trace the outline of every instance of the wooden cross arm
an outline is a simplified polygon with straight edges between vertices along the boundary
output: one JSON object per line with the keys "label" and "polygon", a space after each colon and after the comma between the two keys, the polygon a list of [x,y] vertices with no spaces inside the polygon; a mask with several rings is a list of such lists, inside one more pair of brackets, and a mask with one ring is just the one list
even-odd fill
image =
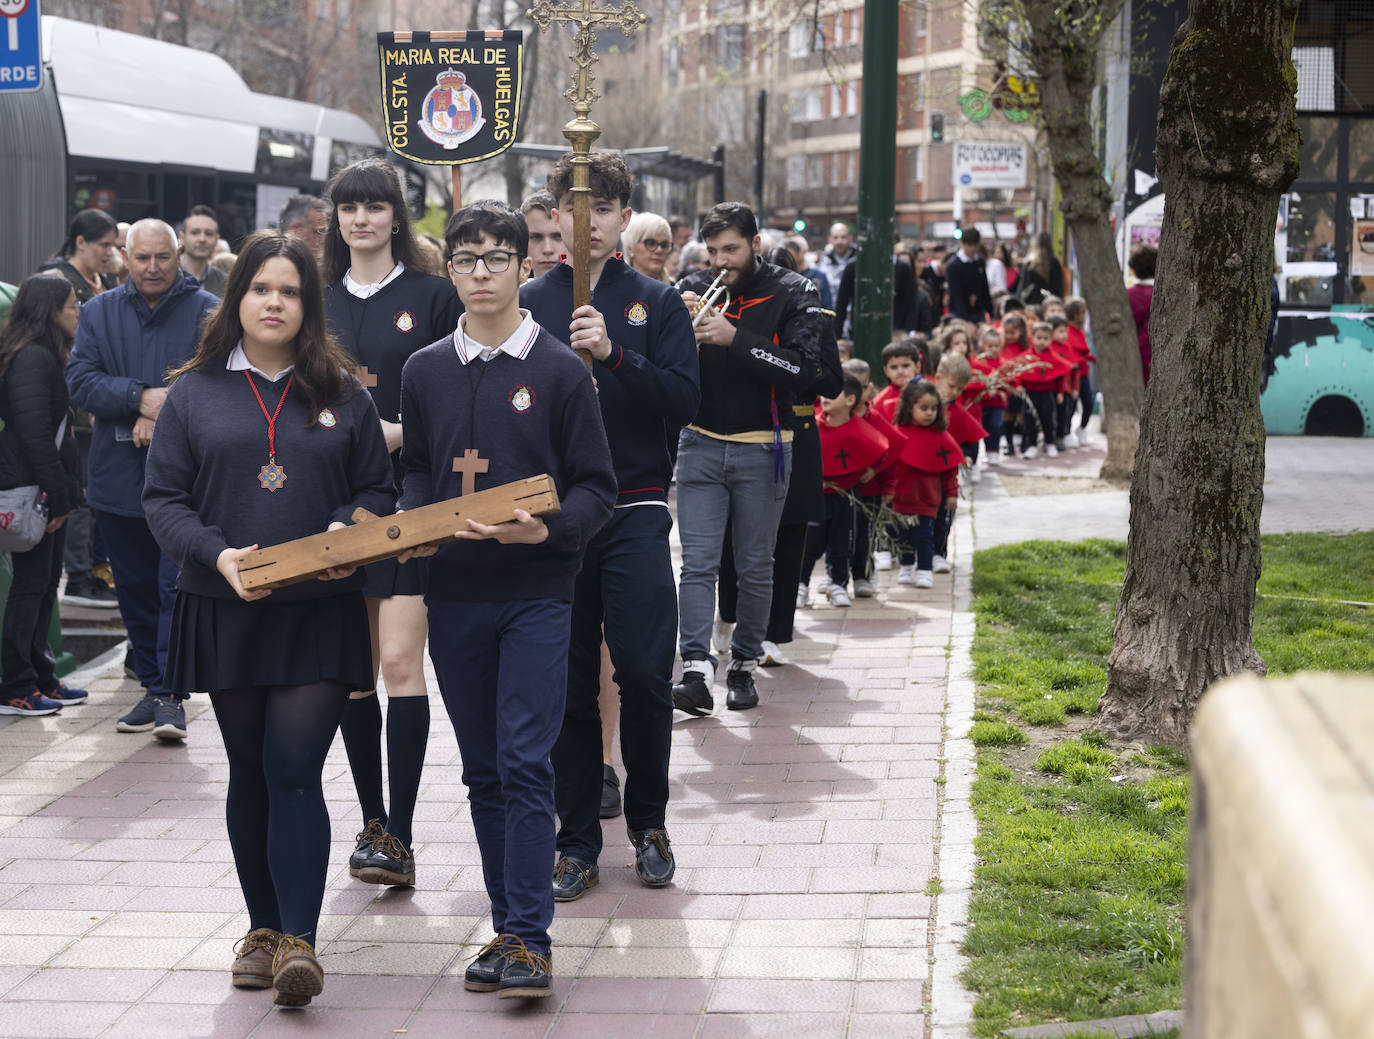
{"label": "wooden cross arm", "polygon": [[361,565],[392,557],[412,548],[447,543],[471,519],[488,525],[513,520],[517,507],[536,517],[553,514],[561,510],[554,479],[544,474],[381,518],[359,509],[354,513],[352,526],[279,544],[244,555],[240,562],[240,576],[245,589],[276,588],[311,579],[331,568]]}

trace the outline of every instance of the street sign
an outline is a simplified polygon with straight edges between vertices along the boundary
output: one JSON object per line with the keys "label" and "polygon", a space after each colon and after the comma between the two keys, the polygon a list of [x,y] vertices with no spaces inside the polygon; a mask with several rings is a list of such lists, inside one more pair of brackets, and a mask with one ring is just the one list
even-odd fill
{"label": "street sign", "polygon": [[961,187],[984,188],[1014,188],[1025,187],[1027,183],[1027,147],[1024,143],[960,141],[954,144],[952,184]]}
{"label": "street sign", "polygon": [[5,24],[0,34],[0,93],[39,90],[43,81],[41,56],[39,0],[0,0],[0,20]]}

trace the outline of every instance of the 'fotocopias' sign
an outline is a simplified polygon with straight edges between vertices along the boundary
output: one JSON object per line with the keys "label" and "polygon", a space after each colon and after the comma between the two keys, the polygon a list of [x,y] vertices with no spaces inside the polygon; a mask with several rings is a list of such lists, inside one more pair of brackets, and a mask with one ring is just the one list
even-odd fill
{"label": "'fotocopias' sign", "polygon": [[477,31],[427,31],[377,33],[386,137],[392,152],[421,163],[452,165],[487,159],[500,153],[514,144],[519,115],[523,32],[516,30],[487,32]]}
{"label": "'fotocopias' sign", "polygon": [[1027,145],[1020,143],[959,141],[953,145],[952,183],[956,186],[978,188],[1019,188],[1027,185]]}

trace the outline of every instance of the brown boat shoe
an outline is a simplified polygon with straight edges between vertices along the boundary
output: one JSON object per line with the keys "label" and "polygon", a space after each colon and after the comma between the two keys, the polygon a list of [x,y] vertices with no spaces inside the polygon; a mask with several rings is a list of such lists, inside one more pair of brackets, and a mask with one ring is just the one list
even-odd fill
{"label": "brown boat shoe", "polygon": [[269,928],[258,928],[249,931],[234,947],[236,957],[231,968],[232,984],[235,988],[252,989],[265,989],[273,986],[273,959],[282,936],[280,932]]}
{"label": "brown boat shoe", "polygon": [[280,939],[272,964],[273,984],[275,991],[274,1004],[285,1007],[303,1007],[309,1004],[312,998],[323,990],[324,972],[317,959],[312,945],[296,935],[283,934]]}

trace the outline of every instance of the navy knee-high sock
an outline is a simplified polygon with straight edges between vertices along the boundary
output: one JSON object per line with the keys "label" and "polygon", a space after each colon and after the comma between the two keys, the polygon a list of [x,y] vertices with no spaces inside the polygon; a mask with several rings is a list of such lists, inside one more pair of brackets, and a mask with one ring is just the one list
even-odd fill
{"label": "navy knee-high sock", "polygon": [[386,826],[388,832],[410,849],[412,842],[412,822],[424,761],[430,725],[430,707],[427,695],[402,697],[389,697],[387,713],[387,743],[390,798],[390,811]]}
{"label": "navy knee-high sock", "polygon": [[377,694],[374,692],[366,697],[348,700],[340,727],[362,813],[363,826],[373,819],[378,819],[385,826],[388,820],[382,789],[382,758],[381,751],[382,717]]}

